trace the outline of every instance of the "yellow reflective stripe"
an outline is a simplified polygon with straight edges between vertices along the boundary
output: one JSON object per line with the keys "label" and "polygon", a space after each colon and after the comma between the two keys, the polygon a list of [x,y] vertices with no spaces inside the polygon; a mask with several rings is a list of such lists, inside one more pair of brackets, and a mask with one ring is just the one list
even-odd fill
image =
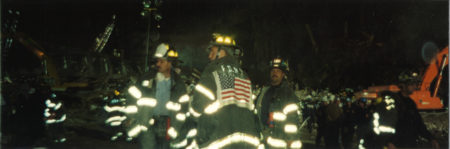
{"label": "yellow reflective stripe", "polygon": [[373,121],[373,130],[378,136],[381,133],[392,133],[392,134],[396,132],[395,128],[394,128],[387,126],[379,125],[379,117],[380,117],[378,113],[376,111],[373,115],[374,120]]}
{"label": "yellow reflective stripe", "polygon": [[187,116],[183,113],[177,113],[176,115],[176,119],[180,121],[185,121],[186,117]]}
{"label": "yellow reflective stripe", "polygon": [[196,142],[195,138],[191,143],[191,144],[186,147],[186,149],[198,149],[199,148],[197,143]]}
{"label": "yellow reflective stripe", "polygon": [[290,146],[290,148],[295,149],[300,149],[302,146],[302,142],[300,140],[296,140],[292,142]]}
{"label": "yellow reflective stripe", "polygon": [[141,98],[142,94],[140,90],[135,86],[131,86],[128,90],[129,93],[134,97],[138,99]]}
{"label": "yellow reflective stripe", "polygon": [[108,112],[112,112],[117,111],[123,112],[128,114],[137,113],[137,107],[135,106],[129,106],[125,107],[121,106],[115,106],[111,107],[107,106],[104,106],[104,110]]}
{"label": "yellow reflective stripe", "polygon": [[286,124],[284,128],[284,131],[287,133],[297,133],[297,126],[293,124]]}
{"label": "yellow reflective stripe", "polygon": [[176,128],[171,127],[168,129],[168,133],[171,138],[176,138],[178,134],[178,132],[174,129]]}
{"label": "yellow reflective stripe", "polygon": [[155,120],[152,118],[149,120],[149,124],[151,125],[154,125]]}
{"label": "yellow reflective stripe", "polygon": [[395,133],[396,132],[394,128],[386,126],[381,125],[380,124],[379,129],[381,132],[391,133]]}
{"label": "yellow reflective stripe", "polygon": [[112,107],[105,105],[104,108],[105,111],[109,112],[118,111],[122,111],[124,108],[121,106],[114,106]]}
{"label": "yellow reflective stripe", "polygon": [[149,86],[150,82],[149,80],[145,80],[141,82],[143,83],[141,85],[145,87]]}
{"label": "yellow reflective stripe", "polygon": [[182,140],[181,142],[175,143],[171,143],[170,147],[171,146],[173,148],[181,148],[186,146],[188,142],[187,143],[187,139]]}
{"label": "yellow reflective stripe", "polygon": [[115,116],[108,118],[105,122],[105,123],[109,123],[115,121],[122,121],[126,119],[128,117],[124,116]]}
{"label": "yellow reflective stripe", "polygon": [[137,105],[140,106],[144,106],[155,107],[157,103],[157,100],[153,98],[141,98],[137,101]]}
{"label": "yellow reflective stripe", "polygon": [[200,117],[201,115],[201,113],[196,112],[191,106],[189,109],[189,113],[190,113],[195,117]]}
{"label": "yellow reflective stripe", "polygon": [[297,111],[298,110],[298,106],[295,104],[290,104],[284,107],[286,108],[283,109],[283,113],[286,114],[290,113],[291,112]]}
{"label": "yellow reflective stripe", "polygon": [[48,111],[51,109],[47,108],[46,107],[44,114],[45,117],[47,117],[51,116],[51,113]]}
{"label": "yellow reflective stripe", "polygon": [[182,103],[188,102],[190,99],[190,97],[186,94],[184,95],[179,98],[179,102]]}
{"label": "yellow reflective stripe", "polygon": [[286,120],[286,117],[288,117],[284,114],[280,112],[274,112],[273,115],[273,119],[277,121],[282,121]]}
{"label": "yellow reflective stripe", "polygon": [[128,131],[127,135],[131,137],[135,137],[142,131],[147,131],[147,127],[146,127],[142,125],[136,125],[136,126],[129,131]]}
{"label": "yellow reflective stripe", "polygon": [[62,105],[62,103],[60,101],[59,103],[55,105],[54,110],[58,110]]}
{"label": "yellow reflective stripe", "polygon": [[191,138],[196,136],[197,134],[197,130],[198,129],[194,128],[190,130],[189,131],[187,135],[187,138]]}
{"label": "yellow reflective stripe", "polygon": [[115,122],[111,122],[110,125],[111,126],[117,126],[121,125],[121,121],[113,121]]}
{"label": "yellow reflective stripe", "polygon": [[181,105],[178,103],[174,103],[176,102],[169,101],[168,103],[167,101],[166,108],[169,109],[167,110],[178,111],[181,109]]}
{"label": "yellow reflective stripe", "polygon": [[196,90],[201,93],[207,97],[211,100],[215,100],[214,94],[208,89],[202,85],[201,84],[197,84],[195,87]]}
{"label": "yellow reflective stripe", "polygon": [[52,108],[56,105],[56,104],[52,102],[48,99],[47,99],[45,103],[46,103],[47,107]]}
{"label": "yellow reflective stripe", "polygon": [[220,103],[221,102],[218,101],[214,102],[206,107],[204,111],[206,114],[212,114],[216,112],[220,107]]}
{"label": "yellow reflective stripe", "polygon": [[279,148],[286,148],[287,146],[287,144],[284,140],[280,139],[272,138],[270,135],[267,140],[267,143],[271,146]]}
{"label": "yellow reflective stripe", "polygon": [[137,113],[138,110],[136,106],[132,105],[133,106],[127,106],[125,109],[121,110],[125,113],[130,114]]}
{"label": "yellow reflective stripe", "polygon": [[364,141],[364,139],[360,139],[358,146],[358,149],[365,149],[364,145],[363,147]]}
{"label": "yellow reflective stripe", "polygon": [[243,133],[239,132],[237,132],[230,135],[224,137],[209,144],[207,148],[210,149],[218,149],[226,146],[233,143],[244,142],[252,145],[255,147],[259,146],[260,144],[259,138],[258,137]]}
{"label": "yellow reflective stripe", "polygon": [[260,144],[257,149],[265,149],[265,148],[264,144]]}

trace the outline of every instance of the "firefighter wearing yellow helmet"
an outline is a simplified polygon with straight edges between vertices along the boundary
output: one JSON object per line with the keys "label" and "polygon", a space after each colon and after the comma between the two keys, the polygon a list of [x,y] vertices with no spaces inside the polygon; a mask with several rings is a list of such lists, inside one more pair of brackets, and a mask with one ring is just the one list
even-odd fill
{"label": "firefighter wearing yellow helmet", "polygon": [[196,119],[198,133],[195,139],[200,148],[252,148],[265,147],[260,141],[260,136],[257,123],[256,116],[253,111],[254,107],[252,96],[251,82],[246,74],[241,68],[237,59],[242,53],[240,49],[237,50],[235,41],[230,36],[219,34],[213,34],[213,39],[210,43],[209,48],[209,58],[211,61],[206,67],[200,78],[199,82],[196,86],[193,95],[190,112]]}
{"label": "firefighter wearing yellow helmet", "polygon": [[[243,57],[243,53],[241,48],[237,46],[235,41],[231,36],[214,33],[208,49],[210,53],[209,58],[211,60],[219,58],[224,56],[224,54],[225,52],[228,56],[233,57],[238,60],[242,55]],[[214,52],[215,48],[216,49],[216,47],[218,52]]]}

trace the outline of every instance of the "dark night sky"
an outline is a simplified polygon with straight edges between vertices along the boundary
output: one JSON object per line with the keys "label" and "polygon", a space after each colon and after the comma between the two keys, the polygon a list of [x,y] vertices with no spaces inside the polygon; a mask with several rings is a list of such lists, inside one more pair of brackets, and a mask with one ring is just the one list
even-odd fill
{"label": "dark night sky", "polygon": [[[427,41],[434,41],[441,49],[448,44],[448,1],[355,1],[349,0],[337,2],[309,0],[305,1],[253,0],[243,1],[235,0],[225,1],[191,0],[169,0],[163,2],[158,11],[164,18],[159,22],[161,29],[153,29],[152,33],[159,32],[160,40],[151,43],[153,48],[160,41],[170,41],[180,50],[185,65],[202,68],[206,62],[204,49],[212,32],[224,32],[234,35],[239,43],[246,51],[244,65],[255,82],[262,83],[267,78],[257,75],[265,72],[267,61],[274,55],[280,55],[289,59],[295,80],[302,82],[304,86],[325,87],[327,83],[339,81],[344,86],[352,86],[390,83],[403,69],[425,66],[420,54],[421,47]],[[110,22],[113,14],[117,15],[117,26],[106,49],[116,48],[125,50],[125,54],[130,63],[142,65],[145,51],[146,19],[139,15],[142,9],[141,0],[83,0],[79,1],[59,0],[4,0],[2,11],[12,9],[20,11],[18,31],[27,34],[43,47],[51,55],[86,51],[93,45],[95,36],[104,31],[105,26]],[[373,35],[373,43],[364,49],[344,45],[348,43],[361,42],[368,39],[367,35]],[[309,24],[319,48],[315,53],[304,24]],[[344,33],[346,23],[348,27],[348,35]]]}

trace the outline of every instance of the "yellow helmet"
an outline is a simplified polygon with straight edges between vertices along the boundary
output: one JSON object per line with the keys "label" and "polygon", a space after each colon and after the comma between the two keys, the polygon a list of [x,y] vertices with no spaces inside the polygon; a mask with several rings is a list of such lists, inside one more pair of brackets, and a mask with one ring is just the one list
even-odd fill
{"label": "yellow helmet", "polygon": [[242,48],[241,48],[236,45],[236,41],[234,40],[232,36],[217,33],[213,33],[212,36],[213,37],[208,48],[208,49],[213,46],[218,46],[221,48],[219,49],[225,50],[228,54],[237,58],[243,56],[243,52]]}
{"label": "yellow helmet", "polygon": [[235,41],[231,36],[219,34],[220,33],[213,33],[213,39],[212,43],[213,45],[230,46],[236,46],[236,42]]}

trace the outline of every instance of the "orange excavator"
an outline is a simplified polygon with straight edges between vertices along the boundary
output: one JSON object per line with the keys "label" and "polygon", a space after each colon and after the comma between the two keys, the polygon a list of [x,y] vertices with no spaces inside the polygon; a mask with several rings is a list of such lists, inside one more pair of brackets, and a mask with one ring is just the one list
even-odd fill
{"label": "orange excavator", "polygon": [[[416,103],[418,110],[437,110],[443,108],[443,102],[437,94],[443,77],[443,72],[445,68],[449,64],[448,55],[449,50],[447,45],[447,47],[443,49],[435,55],[432,59],[423,76],[422,81],[418,90],[412,91],[414,92],[408,96]],[[388,85],[386,86],[374,86],[370,87],[366,90],[363,91],[356,94],[357,98],[361,97],[370,98],[376,98],[376,93],[383,91],[399,92],[400,88],[396,85]],[[434,86],[432,86],[433,81],[435,81]],[[448,83],[447,81],[443,83]]]}
{"label": "orange excavator", "polygon": [[[418,107],[418,109],[440,109],[443,107],[443,103],[439,97],[437,95],[439,88],[440,85],[442,80],[444,68],[449,65],[448,60],[448,46],[442,50],[433,58],[424,75],[419,90],[414,91],[410,96],[410,98],[414,100]],[[434,87],[431,91],[431,85],[434,79],[437,79]],[[447,83],[449,82],[445,82],[443,83]],[[443,99],[446,100],[448,99]]]}

